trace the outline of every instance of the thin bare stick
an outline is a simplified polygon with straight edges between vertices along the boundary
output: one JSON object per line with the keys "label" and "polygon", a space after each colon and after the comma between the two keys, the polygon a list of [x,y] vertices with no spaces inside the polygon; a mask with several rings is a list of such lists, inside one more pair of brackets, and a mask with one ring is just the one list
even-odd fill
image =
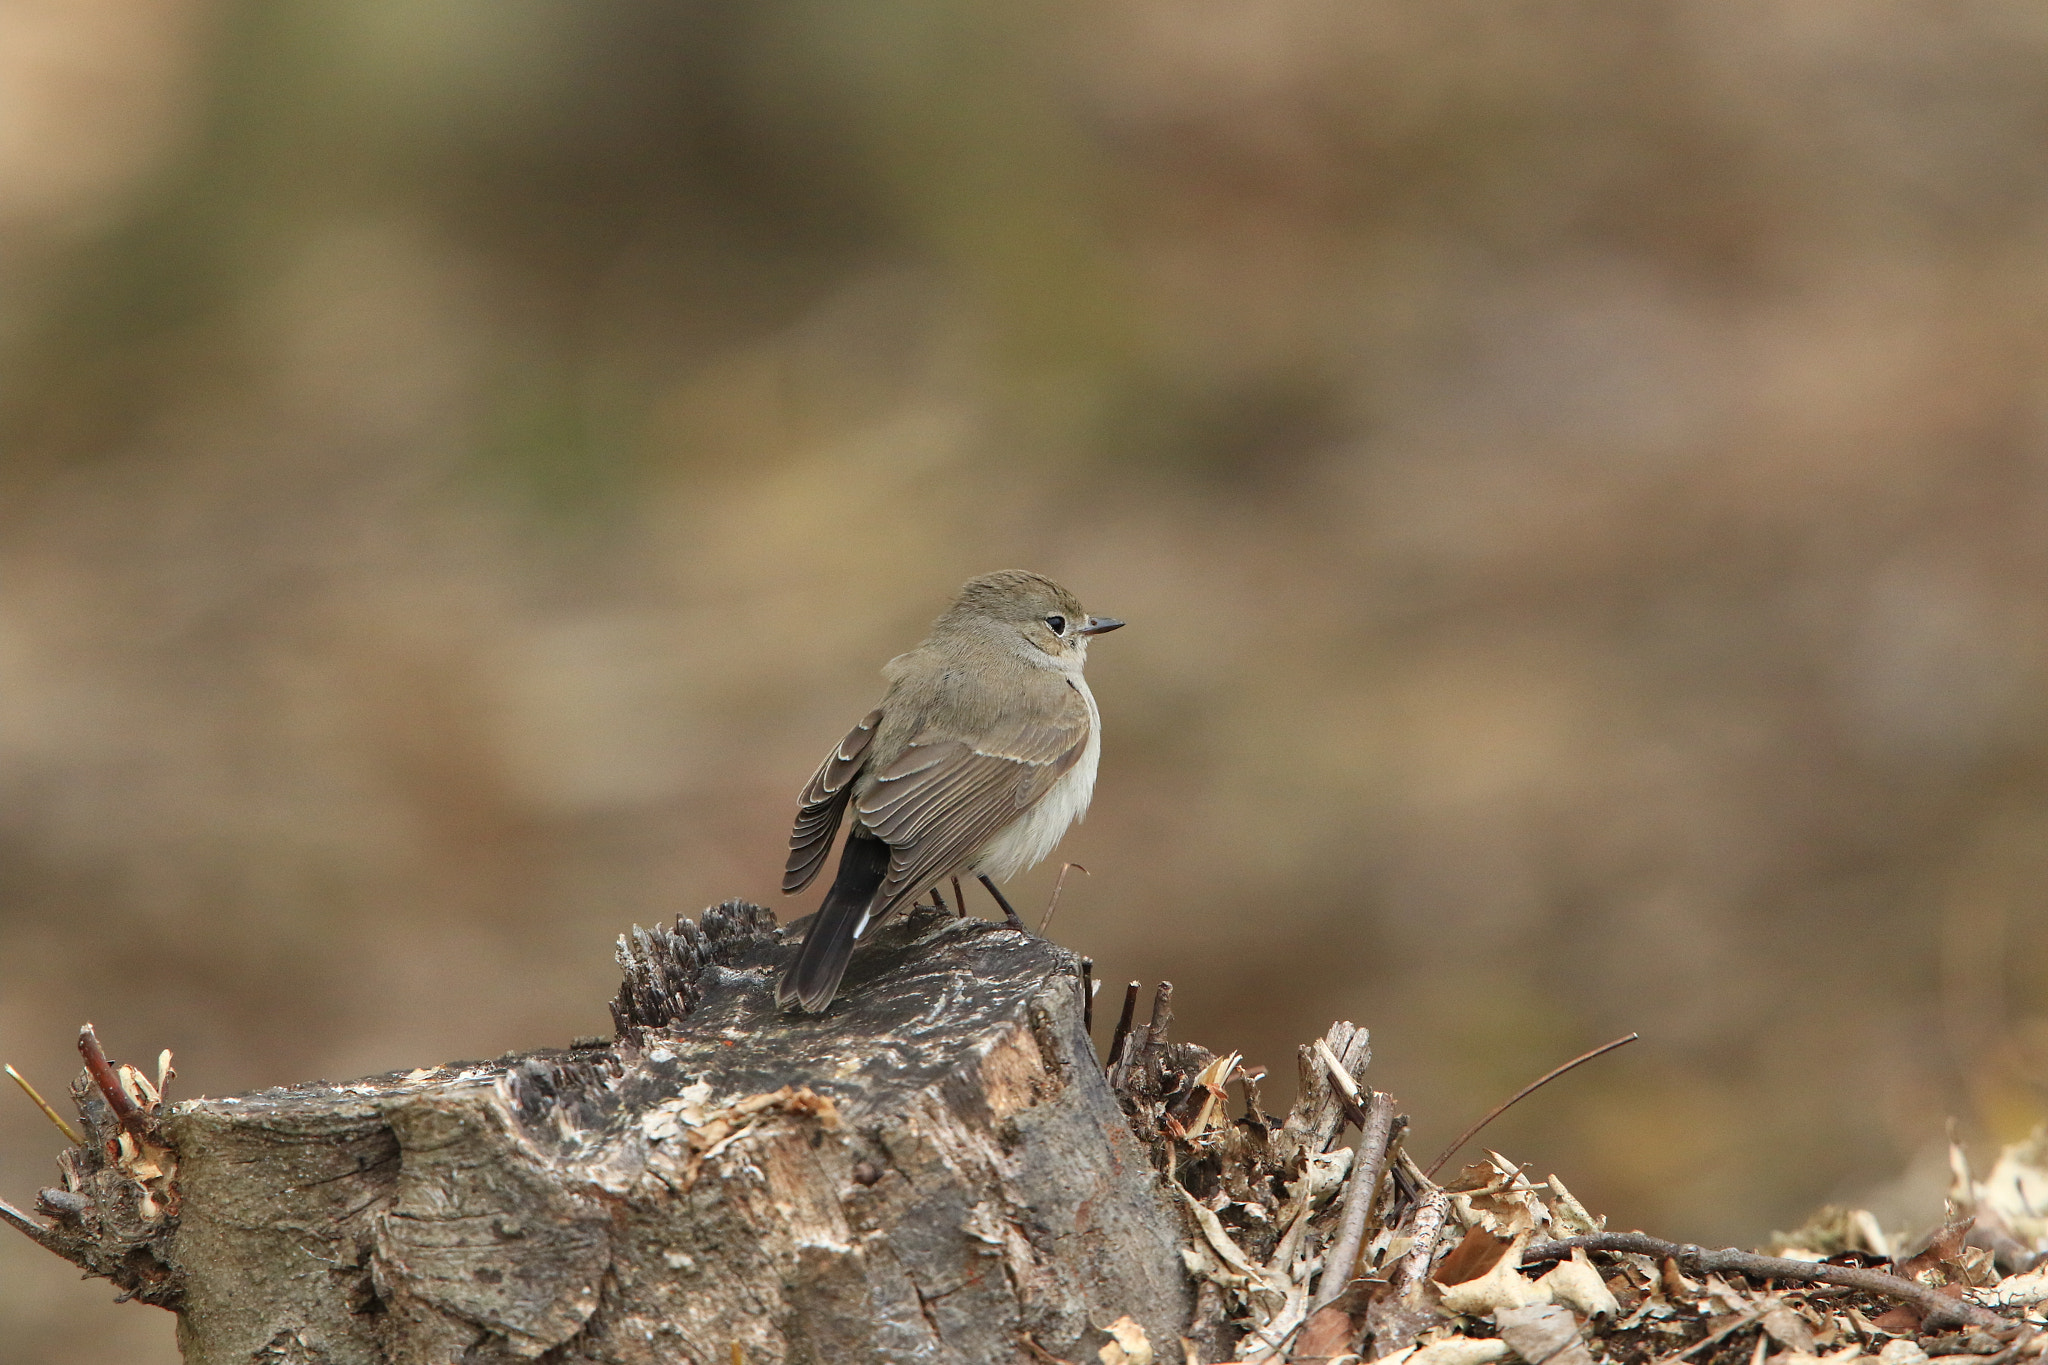
{"label": "thin bare stick", "polygon": [[120,1083],[101,1046],[92,1025],[88,1023],[81,1027],[78,1039],[78,1047],[89,1074],[124,1130],[138,1138],[147,1137],[149,1121]]}
{"label": "thin bare stick", "polygon": [[73,1145],[83,1145],[84,1139],[71,1124],[48,1103],[16,1068],[9,1064],[3,1068],[6,1072],[50,1121],[57,1126]]}
{"label": "thin bare stick", "polygon": [[1165,1041],[1173,1017],[1171,1005],[1173,986],[1170,981],[1161,981],[1155,989],[1150,1017],[1148,1022],[1149,1042],[1158,1043]]}
{"label": "thin bare stick", "polygon": [[1072,1363],[1054,1355],[1044,1349],[1029,1331],[1019,1333],[1019,1341],[1041,1365],[1072,1365]]}
{"label": "thin bare stick", "polygon": [[1394,1115],[1392,1096],[1373,1091],[1365,1103],[1366,1116],[1351,1168],[1336,1237],[1325,1261],[1312,1308],[1319,1309],[1339,1299],[1352,1278],[1381,1175],[1383,1171]]}
{"label": "thin bare stick", "polygon": [[1084,1032],[1089,1036],[1092,1045],[1093,1009],[1093,1001],[1096,990],[1100,983],[1094,980],[1092,973],[1094,964],[1092,957],[1083,956],[1081,960],[1081,977],[1084,1020]]}
{"label": "thin bare stick", "polygon": [[1141,990],[1141,982],[1131,981],[1127,986],[1121,1012],[1110,1042],[1107,1065],[1112,1071],[1118,1066],[1127,1039],[1134,1024],[1136,1008]]}
{"label": "thin bare stick", "polygon": [[1693,1244],[1676,1243],[1637,1232],[1590,1234],[1534,1244],[1523,1251],[1523,1264],[1568,1258],[1573,1250],[1635,1253],[1676,1260],[1682,1267],[1705,1273],[1738,1273],[1753,1279],[1840,1285],[1903,1301],[1919,1307],[1930,1324],[1958,1323],[1972,1326],[1993,1327],[2010,1325],[2009,1320],[1979,1305],[1950,1297],[1939,1289],[1882,1271],[1773,1257],[1732,1249],[1710,1251]]}
{"label": "thin bare stick", "polygon": [[1739,1314],[1736,1318],[1697,1342],[1676,1352],[1656,1358],[1652,1365],[1675,1365],[1720,1342],[1733,1334],[1757,1323],[1768,1310],[1761,1305]]}
{"label": "thin bare stick", "polygon": [[1089,876],[1088,869],[1078,863],[1068,862],[1063,865],[1038,930],[1039,936],[1044,937],[1056,911],[1068,872],[1076,869]]}
{"label": "thin bare stick", "polygon": [[25,1215],[4,1201],[0,1199],[0,1221],[10,1224],[44,1248],[63,1255],[54,1244],[51,1230]]}
{"label": "thin bare stick", "polygon": [[1403,1301],[1412,1301],[1417,1296],[1433,1265],[1436,1248],[1449,1216],[1451,1205],[1449,1194],[1433,1184],[1427,1184],[1412,1224],[1412,1246],[1400,1264],[1395,1280],[1396,1292]]}
{"label": "thin bare stick", "polygon": [[1559,1066],[1529,1084],[1473,1124],[1451,1143],[1425,1173],[1432,1178],[1453,1155],[1488,1125],[1514,1105],[1546,1084],[1583,1064],[1639,1038],[1640,1034],[1632,1032],[1582,1054]]}

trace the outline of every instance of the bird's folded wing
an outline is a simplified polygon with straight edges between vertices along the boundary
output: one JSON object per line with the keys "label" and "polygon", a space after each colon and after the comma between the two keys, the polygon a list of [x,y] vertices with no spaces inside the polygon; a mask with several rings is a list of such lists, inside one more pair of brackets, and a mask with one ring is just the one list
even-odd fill
{"label": "bird's folded wing", "polygon": [[851,793],[851,783],[882,719],[883,712],[879,708],[866,715],[822,764],[800,796],[800,808],[793,825],[782,890],[786,893],[799,891],[810,883],[824,864]]}
{"label": "bird's folded wing", "polygon": [[1080,758],[1089,733],[1089,715],[1078,694],[1068,693],[1071,703],[1051,715],[1017,723],[975,743],[939,735],[915,740],[877,778],[858,804],[860,822],[893,848],[890,867],[873,903],[871,918],[876,920],[965,864],[979,849],[1038,800]]}

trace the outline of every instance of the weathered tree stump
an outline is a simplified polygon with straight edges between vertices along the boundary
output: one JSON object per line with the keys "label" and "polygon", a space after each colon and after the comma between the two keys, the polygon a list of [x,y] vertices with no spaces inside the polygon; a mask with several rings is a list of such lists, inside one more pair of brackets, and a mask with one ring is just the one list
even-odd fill
{"label": "weathered tree stump", "polygon": [[[824,1016],[782,1015],[773,1004],[773,970],[791,949],[763,908],[731,902],[673,930],[634,933],[612,1043],[175,1105],[157,1129],[175,1156],[175,1209],[155,1243],[138,1233],[130,1257],[150,1269],[153,1300],[177,1309],[185,1358],[196,1365],[488,1362],[993,1362],[1094,1357],[1106,1326],[1128,1314],[1163,1348],[1188,1329],[1195,1298],[1181,1258],[1182,1213],[1126,1124],[1085,1032],[1078,959],[1047,941],[984,922],[920,913],[887,928],[856,960],[837,1005]],[[50,1235],[80,1240],[88,1229],[59,1220]],[[112,1120],[86,1106],[98,1141]]]}
{"label": "weathered tree stump", "polygon": [[1620,1297],[1663,1293],[1676,1264],[1780,1285],[1734,1328],[1704,1315],[1725,1293],[1695,1301],[1697,1348],[1744,1327],[1793,1349],[1762,1311],[1796,1284],[1849,1288],[1876,1323],[1892,1302],[1934,1351],[1944,1324],[1989,1334],[1963,1353],[2038,1361],[2036,1331],[1988,1304],[1950,1297],[1985,1269],[1961,1255],[1967,1220],[1953,1223],[1901,1268],[1938,1263],[1941,1282],[1606,1232],[1553,1176],[1541,1186],[1497,1154],[1440,1188],[1405,1152],[1392,1097],[1363,1088],[1370,1038],[1344,1020],[1299,1054],[1300,1095],[1284,1120],[1262,1112],[1258,1068],[1171,1038],[1171,986],[1160,982],[1149,1021],[1138,1023],[1139,984],[1126,992],[1105,1077],[1086,1032],[1082,963],[1042,938],[928,912],[881,931],[825,1016],[783,1015],[773,1005],[773,974],[791,950],[765,909],[735,902],[622,943],[616,1038],[551,1052],[164,1107],[158,1081],[106,1059],[89,1025],[80,1035],[87,1070],[72,1087],[84,1130],[59,1157],[63,1184],[39,1192],[36,1218],[0,1203],[0,1219],[137,1298],[177,1311],[186,1359],[199,1365],[331,1365],[976,1362],[1148,1365],[1176,1360],[1304,1365],[1426,1349],[1437,1360],[1581,1361],[1641,1352]]}

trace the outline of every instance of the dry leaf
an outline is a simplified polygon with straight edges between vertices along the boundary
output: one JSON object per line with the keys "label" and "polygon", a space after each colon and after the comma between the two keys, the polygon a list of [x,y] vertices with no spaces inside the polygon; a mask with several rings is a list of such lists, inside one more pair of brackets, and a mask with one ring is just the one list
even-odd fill
{"label": "dry leaf", "polygon": [[1553,1235],[1561,1237],[1602,1232],[1605,1227],[1605,1218],[1595,1219],[1554,1173],[1546,1178],[1553,1197],[1551,1201],[1554,1228]]}
{"label": "dry leaf", "polygon": [[1098,1359],[1105,1365],[1153,1365],[1154,1353],[1144,1328],[1127,1314],[1103,1329],[1111,1336],[1112,1340],[1098,1351]]}
{"label": "dry leaf", "polygon": [[1929,1359],[1928,1354],[1913,1341],[1902,1339],[1895,1339],[1886,1343],[1876,1356],[1881,1365],[1926,1365]]}
{"label": "dry leaf", "polygon": [[1195,1215],[1209,1245],[1228,1268],[1251,1283],[1267,1289],[1274,1288],[1263,1271],[1252,1265],[1213,1212],[1197,1201],[1176,1183],[1175,1187]]}
{"label": "dry leaf", "polygon": [[1960,1262],[1964,1239],[1975,1221],[1975,1214],[1969,1214],[1949,1222],[1932,1234],[1923,1249],[1897,1265],[1894,1272],[1902,1277],[1926,1283],[1937,1284],[1961,1282],[1968,1269]]}
{"label": "dry leaf", "polygon": [[2022,1274],[2008,1277],[1993,1287],[1982,1291],[1977,1297],[1989,1305],[1995,1307],[2023,1306],[2048,1301],[2048,1266]]}
{"label": "dry leaf", "polygon": [[1186,1132],[1190,1139],[1198,1137],[1216,1121],[1227,1098],[1224,1087],[1242,1059],[1242,1053],[1233,1052],[1223,1057],[1216,1058],[1193,1079],[1193,1088],[1206,1090],[1207,1094],[1194,1121]]}
{"label": "dry leaf", "polygon": [[1507,1239],[1548,1224],[1550,1213],[1518,1166],[1497,1152],[1488,1151],[1489,1165],[1468,1166],[1459,1181],[1447,1187],[1468,1225],[1478,1224]]}
{"label": "dry leaf", "polygon": [[1591,1264],[1584,1251],[1575,1248],[1571,1259],[1560,1262],[1537,1282],[1552,1301],[1588,1318],[1602,1316],[1619,1317],[1620,1303]]}
{"label": "dry leaf", "polygon": [[1568,1309],[1550,1305],[1532,1305],[1526,1307],[1502,1310],[1495,1316],[1501,1338],[1529,1365],[1592,1365],[1592,1358],[1580,1337],[1576,1320]]}
{"label": "dry leaf", "polygon": [[1328,1153],[1309,1154],[1302,1177],[1288,1183],[1289,1199],[1297,1201],[1303,1197],[1304,1186],[1312,1206],[1319,1207],[1344,1186],[1355,1151],[1351,1146],[1341,1146]]}
{"label": "dry leaf", "polygon": [[1527,1236],[1518,1237],[1487,1274],[1446,1288],[1443,1294],[1443,1306],[1448,1312],[1481,1315],[1549,1302],[1549,1294],[1518,1271],[1517,1266]]}
{"label": "dry leaf", "polygon": [[1810,1324],[1781,1300],[1766,1310],[1759,1319],[1766,1333],[1786,1349],[1801,1356],[1814,1356],[1818,1349]]}
{"label": "dry leaf", "polygon": [[1510,1354],[1510,1346],[1503,1340],[1455,1337],[1417,1349],[1404,1357],[1390,1357],[1380,1365],[1392,1365],[1395,1360],[1402,1360],[1402,1365],[1486,1365],[1501,1360]]}
{"label": "dry leaf", "polygon": [[1432,1272],[1432,1278],[1445,1285],[1457,1284],[1474,1279],[1488,1272],[1500,1261],[1510,1243],[1484,1228],[1476,1227],[1469,1230],[1459,1244],[1439,1260]]}
{"label": "dry leaf", "polygon": [[1791,1232],[1775,1232],[1766,1247],[1773,1253],[1791,1258],[1816,1261],[1845,1252],[1862,1252],[1890,1260],[1893,1253],[1892,1245],[1873,1215],[1866,1210],[1826,1206],[1819,1210],[1801,1227]]}
{"label": "dry leaf", "polygon": [[1666,1256],[1661,1267],[1661,1287],[1666,1298],[1674,1301],[1693,1298],[1699,1294],[1702,1286],[1692,1281],[1681,1272],[1675,1259]]}
{"label": "dry leaf", "polygon": [[1307,1320],[1297,1338],[1292,1353],[1293,1358],[1304,1360],[1328,1360],[1347,1353],[1356,1330],[1353,1319],[1342,1309],[1332,1304],[1315,1311]]}
{"label": "dry leaf", "polygon": [[2048,1124],[2036,1129],[2025,1141],[2005,1147],[1984,1181],[1973,1184],[1971,1201],[1980,1216],[2002,1228],[2022,1244],[2039,1250],[2048,1240]]}

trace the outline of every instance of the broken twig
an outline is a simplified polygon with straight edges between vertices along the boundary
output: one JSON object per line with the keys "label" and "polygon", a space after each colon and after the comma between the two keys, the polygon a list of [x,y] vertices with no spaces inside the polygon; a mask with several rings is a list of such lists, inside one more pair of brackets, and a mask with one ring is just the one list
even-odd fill
{"label": "broken twig", "polygon": [[1585,1052],[1540,1077],[1523,1088],[1472,1125],[1449,1145],[1425,1173],[1433,1177],[1456,1152],[1493,1121],[1514,1105],[1546,1084],[1583,1064],[1639,1038],[1639,1033],[1632,1033]]}
{"label": "broken twig", "polygon": [[1337,1300],[1351,1282],[1379,1181],[1384,1168],[1395,1114],[1391,1095],[1373,1091],[1365,1102],[1365,1119],[1349,1176],[1337,1234],[1325,1262],[1313,1306],[1319,1309]]}
{"label": "broken twig", "polygon": [[[0,1220],[14,1227],[39,1245],[61,1256],[65,1254],[58,1246],[50,1230],[0,1199]],[[73,1259],[66,1255],[67,1260]]]}
{"label": "broken twig", "polygon": [[150,1121],[123,1086],[101,1047],[92,1024],[88,1023],[81,1027],[78,1039],[78,1047],[89,1074],[124,1130],[138,1139],[149,1137]]}
{"label": "broken twig", "polygon": [[1078,870],[1089,876],[1088,869],[1078,863],[1068,862],[1063,865],[1038,930],[1039,936],[1044,937],[1056,911],[1063,889],[1067,874],[1070,870]]}
{"label": "broken twig", "polygon": [[14,1080],[32,1102],[55,1125],[59,1128],[73,1145],[83,1145],[84,1139],[71,1124],[48,1103],[25,1077],[10,1064],[3,1067],[7,1075]]}
{"label": "broken twig", "polygon": [[1413,1241],[1396,1274],[1395,1287],[1397,1295],[1404,1301],[1413,1301],[1427,1280],[1435,1258],[1435,1252],[1450,1213],[1451,1201],[1448,1193],[1432,1184],[1427,1184],[1413,1221]]}
{"label": "broken twig", "polygon": [[1113,1033],[1108,1052],[1107,1068],[1114,1071],[1120,1063],[1126,1042],[1134,1024],[1136,1007],[1141,989],[1141,982],[1131,981],[1127,986],[1121,1012]]}
{"label": "broken twig", "polygon": [[1796,1283],[1825,1283],[1859,1289],[1908,1303],[1920,1309],[1930,1323],[1955,1323],[1983,1327],[2008,1326],[2008,1320],[1977,1304],[1947,1295],[1939,1289],[1882,1271],[1769,1256],[1732,1249],[1708,1250],[1696,1245],[1676,1243],[1637,1232],[1589,1234],[1534,1244],[1523,1252],[1523,1263],[1564,1259],[1576,1248],[1590,1251],[1628,1252],[1675,1260],[1680,1266],[1706,1272],[1741,1274],[1758,1280],[1773,1279]]}

